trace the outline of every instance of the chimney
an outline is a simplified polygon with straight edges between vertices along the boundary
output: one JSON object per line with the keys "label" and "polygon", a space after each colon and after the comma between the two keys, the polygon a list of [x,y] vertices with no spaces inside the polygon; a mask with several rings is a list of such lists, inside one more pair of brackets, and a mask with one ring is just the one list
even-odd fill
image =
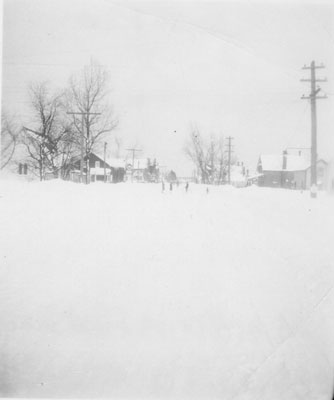
{"label": "chimney", "polygon": [[287,151],[285,151],[287,150],[283,151],[283,162],[282,169],[285,170],[286,170],[287,166]]}

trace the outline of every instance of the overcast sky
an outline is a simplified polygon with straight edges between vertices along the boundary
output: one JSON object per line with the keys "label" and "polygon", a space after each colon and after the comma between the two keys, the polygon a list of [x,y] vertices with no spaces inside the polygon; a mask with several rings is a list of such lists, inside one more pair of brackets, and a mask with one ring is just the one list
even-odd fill
{"label": "overcast sky", "polygon": [[317,71],[319,77],[327,76],[328,82],[320,85],[329,98],[318,102],[319,157],[334,158],[334,31],[333,27],[334,7],[331,2],[279,1],[238,2],[148,1],[68,0],[4,0],[3,27],[3,86],[2,99],[5,110],[22,116],[23,121],[30,119],[26,86],[31,82],[49,80],[54,87],[65,87],[70,75],[77,72],[93,58],[106,67],[110,76],[110,101],[119,119],[119,126],[113,134],[122,137],[124,147],[136,145],[143,150],[142,156],[156,157],[160,163],[176,170],[179,175],[188,175],[192,169],[182,150],[189,134],[190,124],[196,124],[201,132],[208,137],[212,134],[234,137],[235,152],[240,160],[246,162],[251,169],[255,168],[259,154],[281,153],[285,147],[310,147],[310,102],[300,99],[302,94],[310,94],[309,84],[300,82],[300,78],[309,78],[309,72],[300,68],[314,59],[318,64],[324,63],[326,68]]}

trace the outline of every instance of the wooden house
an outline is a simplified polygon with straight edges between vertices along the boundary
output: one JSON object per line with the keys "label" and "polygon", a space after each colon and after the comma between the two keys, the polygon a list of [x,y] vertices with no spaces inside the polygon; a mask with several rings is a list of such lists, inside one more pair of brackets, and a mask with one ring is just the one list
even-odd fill
{"label": "wooden house", "polygon": [[[91,153],[88,159],[85,160],[84,169],[84,179],[87,179],[87,166],[88,168],[88,178],[90,182],[103,182],[103,181],[115,183],[122,182],[124,181],[125,173],[125,161],[121,159],[117,159],[107,158],[104,162],[104,158],[96,153]],[[74,170],[71,175],[72,180],[78,180],[80,172],[80,159],[77,159],[74,164]]]}

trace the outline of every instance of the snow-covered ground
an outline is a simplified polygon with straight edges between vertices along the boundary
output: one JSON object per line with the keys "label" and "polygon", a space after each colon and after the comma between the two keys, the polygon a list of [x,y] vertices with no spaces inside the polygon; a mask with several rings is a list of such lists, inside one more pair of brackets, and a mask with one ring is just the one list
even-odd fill
{"label": "snow-covered ground", "polygon": [[184,185],[162,194],[160,184],[94,184],[87,186],[57,181],[24,183],[2,180],[0,188],[0,395],[22,397],[97,397],[147,399],[173,398],[178,399],[330,399],[334,383],[334,272],[334,198],[323,193],[314,201],[306,193],[258,188],[211,187],[208,195],[205,186],[190,185],[189,193],[185,193]]}

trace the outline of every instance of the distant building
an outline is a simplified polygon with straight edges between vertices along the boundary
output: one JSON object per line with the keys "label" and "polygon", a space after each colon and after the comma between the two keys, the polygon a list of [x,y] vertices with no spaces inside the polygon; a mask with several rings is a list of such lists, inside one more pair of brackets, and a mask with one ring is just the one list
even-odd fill
{"label": "distant building", "polygon": [[127,159],[126,161],[127,179],[132,179],[135,181],[140,182],[144,182],[144,173],[145,171],[148,167],[148,159],[146,158],[139,158],[141,159],[137,159],[131,160],[133,159]]}
{"label": "distant building", "polygon": [[150,158],[141,158],[139,159],[127,159],[125,163],[126,165],[127,179],[133,180],[137,182],[158,182],[160,175],[159,165],[155,159],[151,160]]}
{"label": "distant building", "polygon": [[[311,165],[310,158],[300,153],[298,154],[289,154],[285,151],[280,155],[261,155],[258,162],[257,170],[260,175],[258,180],[259,186],[298,189],[309,189],[311,180]],[[323,190],[327,188],[328,173],[327,162],[321,159],[319,159],[317,163],[317,185],[319,190]]]}
{"label": "distant building", "polygon": [[329,161],[327,168],[327,189],[330,193],[334,193],[334,159],[333,159]]}
{"label": "distant building", "polygon": [[237,164],[231,166],[230,180],[232,185],[236,187],[244,187],[248,185],[248,172],[243,164],[238,162]]}

